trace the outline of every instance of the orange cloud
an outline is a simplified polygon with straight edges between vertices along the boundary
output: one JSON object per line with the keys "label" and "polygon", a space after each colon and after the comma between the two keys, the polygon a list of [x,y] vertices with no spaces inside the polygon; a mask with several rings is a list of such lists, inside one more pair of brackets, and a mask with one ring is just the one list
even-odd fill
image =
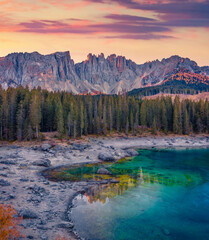
{"label": "orange cloud", "polygon": [[12,1],[10,0],[5,0],[0,2],[0,6],[6,5]]}
{"label": "orange cloud", "polygon": [[90,2],[88,1],[79,0],[81,1],[76,1],[73,3],[69,3],[69,1],[63,0],[39,0],[45,4],[47,3],[47,4],[57,7],[62,7],[67,9],[70,10],[81,8],[85,7],[93,3]]}

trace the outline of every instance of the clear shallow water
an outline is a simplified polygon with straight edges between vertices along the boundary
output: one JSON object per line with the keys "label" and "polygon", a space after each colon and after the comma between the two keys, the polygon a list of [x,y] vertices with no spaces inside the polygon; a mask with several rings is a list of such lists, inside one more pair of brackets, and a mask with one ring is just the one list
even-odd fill
{"label": "clear shallow water", "polygon": [[80,195],[74,199],[71,217],[75,225],[75,229],[81,237],[88,239],[117,240],[122,239],[126,240],[133,239],[151,240],[154,239],[187,239],[196,240],[209,239],[209,149],[203,149],[201,150],[139,150],[139,156],[126,160],[111,164],[106,164],[105,167],[114,174],[111,176],[99,176],[95,173],[100,166],[96,165],[89,165],[65,170],[62,174],[66,178],[77,180],[91,179],[98,180],[102,178],[112,178],[121,181],[116,184],[96,185],[84,195]]}

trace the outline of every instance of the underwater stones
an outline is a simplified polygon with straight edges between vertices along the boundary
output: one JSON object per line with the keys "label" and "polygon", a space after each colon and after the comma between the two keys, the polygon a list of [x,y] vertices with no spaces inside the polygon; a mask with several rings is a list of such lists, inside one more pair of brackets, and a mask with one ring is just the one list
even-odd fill
{"label": "underwater stones", "polygon": [[111,178],[110,183],[119,183],[119,181],[114,179],[112,179]]}
{"label": "underwater stones", "polygon": [[162,230],[163,234],[167,236],[170,235],[170,231],[168,229],[164,228]]}
{"label": "underwater stones", "polygon": [[106,175],[111,175],[112,173],[106,169],[104,168],[99,168],[97,172],[97,174]]}
{"label": "underwater stones", "polygon": [[115,157],[110,153],[105,152],[101,153],[98,155],[98,157],[99,159],[103,161],[112,162],[110,161],[115,161]]}

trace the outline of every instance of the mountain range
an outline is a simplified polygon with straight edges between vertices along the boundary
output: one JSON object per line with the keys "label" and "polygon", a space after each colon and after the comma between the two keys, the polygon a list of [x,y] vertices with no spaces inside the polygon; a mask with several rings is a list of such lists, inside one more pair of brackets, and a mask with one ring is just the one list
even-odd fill
{"label": "mountain range", "polygon": [[103,53],[97,56],[92,54],[88,55],[86,60],[75,64],[70,55],[69,51],[64,52],[58,52],[46,55],[39,54],[38,52],[28,53],[13,53],[0,58],[0,83],[3,88],[16,87],[19,85],[26,86],[30,88],[39,87],[52,91],[65,90],[75,94],[96,93],[116,94],[144,87],[157,86],[164,84],[168,82],[171,84],[174,79],[183,81],[190,84],[196,84],[200,82],[203,85],[209,85],[209,66],[199,67],[195,61],[175,55],[161,61],[157,60],[145,63],[140,65],[122,56],[117,56],[113,54],[105,58]]}

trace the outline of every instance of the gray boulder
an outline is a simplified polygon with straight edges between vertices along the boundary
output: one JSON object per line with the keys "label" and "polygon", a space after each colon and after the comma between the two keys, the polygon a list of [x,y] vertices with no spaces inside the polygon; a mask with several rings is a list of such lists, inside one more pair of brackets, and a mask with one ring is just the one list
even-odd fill
{"label": "gray boulder", "polygon": [[49,151],[50,147],[51,149],[52,147],[53,146],[47,143],[46,144],[42,144],[41,149],[43,151]]}
{"label": "gray boulder", "polygon": [[103,161],[109,161],[107,162],[111,161],[109,162],[114,161],[115,161],[115,157],[110,153],[104,152],[102,154],[101,152],[98,156],[99,159]]}
{"label": "gray boulder", "polygon": [[23,209],[19,211],[18,215],[23,217],[23,219],[34,219],[38,218],[37,214],[33,211],[29,209]]}
{"label": "gray boulder", "polygon": [[68,229],[68,230],[73,228],[73,224],[69,222],[62,222],[56,226],[59,228]]}
{"label": "gray boulder", "polygon": [[34,162],[33,161],[33,165],[37,166],[50,167],[51,165],[51,161],[47,159],[41,159],[41,160]]}
{"label": "gray boulder", "polygon": [[138,152],[136,150],[132,149],[128,149],[129,150],[126,150],[127,153],[130,157],[134,156],[138,156]]}
{"label": "gray boulder", "polygon": [[8,181],[1,179],[0,180],[0,186],[10,186],[10,183]]}
{"label": "gray boulder", "polygon": [[17,161],[11,160],[2,160],[1,159],[0,164],[11,165],[16,165],[17,163]]}
{"label": "gray boulder", "polygon": [[104,168],[99,168],[97,172],[97,174],[107,175],[111,175],[112,173],[106,169]]}
{"label": "gray boulder", "polygon": [[90,145],[86,144],[81,144],[73,143],[71,147],[72,150],[80,150],[78,151],[83,152],[85,149],[90,148]]}

